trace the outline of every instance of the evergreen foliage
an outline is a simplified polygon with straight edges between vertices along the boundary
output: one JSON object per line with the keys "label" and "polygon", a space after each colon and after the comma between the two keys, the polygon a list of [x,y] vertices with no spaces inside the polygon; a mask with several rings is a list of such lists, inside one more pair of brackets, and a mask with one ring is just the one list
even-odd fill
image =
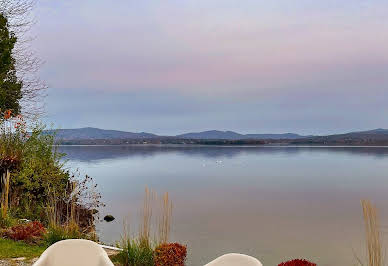
{"label": "evergreen foliage", "polygon": [[17,115],[20,113],[20,100],[22,97],[22,82],[19,81],[16,74],[15,64],[15,60],[12,53],[17,39],[14,33],[9,31],[9,26],[7,18],[2,14],[0,14],[0,109],[3,111],[8,110],[12,110],[12,114]]}

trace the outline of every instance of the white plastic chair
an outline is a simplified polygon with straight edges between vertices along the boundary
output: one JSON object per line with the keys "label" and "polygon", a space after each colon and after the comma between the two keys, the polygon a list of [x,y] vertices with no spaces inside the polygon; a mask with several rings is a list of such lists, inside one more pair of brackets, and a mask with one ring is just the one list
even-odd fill
{"label": "white plastic chair", "polygon": [[231,254],[226,254],[219,257],[204,266],[263,266],[261,262],[255,258],[247,255],[234,253],[229,253]]}
{"label": "white plastic chair", "polygon": [[110,260],[105,250],[96,243],[92,241],[80,239],[70,239],[57,242],[46,249],[40,257],[32,266],[113,266],[113,264]]}

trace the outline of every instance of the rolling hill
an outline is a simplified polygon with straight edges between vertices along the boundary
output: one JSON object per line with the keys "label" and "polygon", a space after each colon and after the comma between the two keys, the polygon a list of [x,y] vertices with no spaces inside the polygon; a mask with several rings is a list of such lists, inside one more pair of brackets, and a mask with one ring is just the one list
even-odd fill
{"label": "rolling hill", "polygon": [[382,146],[388,145],[388,129],[377,129],[365,131],[351,132],[343,134],[337,134],[324,136],[320,136],[310,137],[302,139],[297,139],[291,142],[291,144],[302,144],[325,145],[384,145]]}
{"label": "rolling hill", "polygon": [[66,129],[50,130],[44,131],[48,134],[52,134],[55,133],[57,139],[68,140],[92,139],[143,139],[159,137],[157,135],[143,132],[139,133],[127,132],[123,131],[111,130],[107,130],[96,128],[88,127],[83,128],[73,129]]}
{"label": "rolling hill", "polygon": [[232,140],[253,139],[297,139],[306,137],[296,134],[292,133],[278,134],[241,134],[231,131],[226,131],[210,130],[212,131],[207,131],[192,133],[188,133],[175,136],[179,138],[192,139],[225,139]]}

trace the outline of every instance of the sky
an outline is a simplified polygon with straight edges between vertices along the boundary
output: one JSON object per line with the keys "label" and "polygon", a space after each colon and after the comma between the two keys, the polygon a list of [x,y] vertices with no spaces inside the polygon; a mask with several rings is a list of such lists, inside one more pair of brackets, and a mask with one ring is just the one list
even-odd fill
{"label": "sky", "polygon": [[37,23],[33,29],[35,37],[33,47],[45,63],[39,74],[49,85],[44,122],[60,128],[93,127],[171,135],[187,132],[216,129],[237,131],[243,133],[275,133],[294,132],[304,134],[325,134],[388,127],[388,0],[346,0],[342,1],[290,0],[265,1],[259,0],[175,0],[153,1],[117,0],[113,1],[93,0],[39,0],[35,13]]}

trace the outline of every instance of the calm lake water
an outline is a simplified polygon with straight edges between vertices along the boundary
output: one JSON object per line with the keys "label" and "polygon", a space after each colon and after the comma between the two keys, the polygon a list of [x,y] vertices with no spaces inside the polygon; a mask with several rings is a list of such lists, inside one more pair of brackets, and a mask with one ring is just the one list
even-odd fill
{"label": "calm lake water", "polygon": [[388,148],[380,147],[202,147],[156,146],[63,146],[59,149],[67,154],[68,166],[79,168],[80,172],[92,176],[98,184],[106,206],[100,213],[114,215],[117,219],[111,223],[102,222],[97,225],[103,242],[113,243],[121,237],[123,219],[128,220],[135,232],[146,186],[161,194],[168,191],[173,202],[172,239],[188,245],[188,265],[201,265],[224,253],[239,252],[257,257],[265,265],[276,265],[286,259],[302,257],[310,259],[320,265],[356,265],[355,253],[360,256],[364,255],[362,211],[360,205],[360,199],[370,199],[378,206],[383,226],[388,222]]}

